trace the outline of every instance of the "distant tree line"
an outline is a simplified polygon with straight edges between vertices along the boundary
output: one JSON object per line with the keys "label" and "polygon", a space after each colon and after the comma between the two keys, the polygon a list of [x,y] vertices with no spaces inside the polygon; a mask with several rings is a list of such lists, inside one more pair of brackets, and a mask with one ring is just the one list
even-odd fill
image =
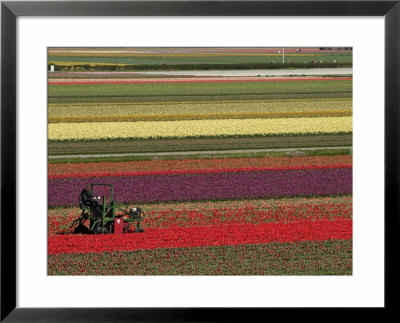
{"label": "distant tree line", "polygon": [[352,50],[352,47],[321,47],[318,49],[323,50]]}

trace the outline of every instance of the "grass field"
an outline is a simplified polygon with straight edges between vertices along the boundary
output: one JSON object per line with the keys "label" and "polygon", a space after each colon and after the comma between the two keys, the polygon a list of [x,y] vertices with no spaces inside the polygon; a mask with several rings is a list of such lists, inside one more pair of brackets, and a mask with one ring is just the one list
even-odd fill
{"label": "grass field", "polygon": [[232,83],[228,82],[224,83],[189,83],[177,84],[173,83],[163,84],[107,84],[85,85],[48,85],[48,94],[49,98],[64,98],[69,97],[80,98],[97,97],[95,98],[110,97],[153,97],[176,96],[200,96],[207,100],[208,96],[221,96],[225,97],[235,95],[255,95],[278,94],[311,94],[334,93],[351,93],[352,89],[352,80],[342,80],[340,81],[305,81],[283,82],[248,82]]}
{"label": "grass field", "polygon": [[[184,55],[176,56],[163,54],[155,56],[134,54],[117,55],[117,54],[105,56],[107,54],[92,56],[87,55],[75,56],[64,56],[51,54],[48,58],[50,62],[79,62],[88,64],[93,63],[120,64],[151,65],[169,65],[186,64],[190,65],[205,64],[216,64],[220,65],[227,64],[246,64],[269,63],[273,61],[278,62],[282,62],[282,55],[274,54],[260,54],[246,55],[228,54],[224,53],[220,55],[203,53],[199,55]],[[335,59],[338,64],[343,63],[352,63],[352,55],[348,53],[308,53],[304,54],[285,54],[286,63],[290,60],[293,63],[304,63],[305,61],[320,60],[324,62],[333,62]]]}

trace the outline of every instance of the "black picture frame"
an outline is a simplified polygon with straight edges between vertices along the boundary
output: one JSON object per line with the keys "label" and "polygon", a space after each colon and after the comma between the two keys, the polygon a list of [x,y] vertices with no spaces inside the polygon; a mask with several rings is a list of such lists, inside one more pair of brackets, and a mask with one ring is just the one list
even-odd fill
{"label": "black picture frame", "polygon": [[[400,159],[399,125],[400,117],[400,1],[318,1],[40,1],[2,1],[1,6],[1,241],[1,322],[84,322],[88,321],[105,322],[155,322],[248,321],[260,315],[265,318],[265,309],[245,308],[17,308],[16,303],[17,296],[16,271],[16,193],[17,187],[16,174],[16,133],[17,129],[16,118],[16,19],[20,16],[383,16],[385,20],[385,138],[384,150],[385,168],[384,178],[385,184],[384,214],[385,228],[385,293],[384,308],[375,308],[377,315],[397,310],[396,294],[399,281],[396,264],[400,223],[399,213],[400,205],[399,183],[400,175],[399,163]],[[326,309],[331,315],[335,315],[331,309]]]}

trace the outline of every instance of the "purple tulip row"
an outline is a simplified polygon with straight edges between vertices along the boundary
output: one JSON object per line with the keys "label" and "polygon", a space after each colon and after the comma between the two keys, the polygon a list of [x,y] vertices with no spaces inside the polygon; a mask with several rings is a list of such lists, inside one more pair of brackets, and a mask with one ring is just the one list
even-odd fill
{"label": "purple tulip row", "polygon": [[[339,169],[291,170],[281,171],[231,172],[223,173],[167,175],[120,177],[98,178],[48,179],[48,207],[63,206],[77,206],[79,195],[86,183],[106,183],[114,185],[114,198],[117,203],[133,203],[204,200],[235,199],[262,198],[290,196],[313,196],[352,194],[352,168],[341,168]],[[98,190],[94,195],[103,195],[105,190]]]}

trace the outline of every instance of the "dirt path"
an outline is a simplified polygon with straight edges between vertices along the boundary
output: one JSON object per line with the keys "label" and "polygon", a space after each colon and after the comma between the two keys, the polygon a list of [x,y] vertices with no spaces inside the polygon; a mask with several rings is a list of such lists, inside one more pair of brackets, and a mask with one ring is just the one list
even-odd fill
{"label": "dirt path", "polygon": [[157,77],[153,78],[80,78],[53,78],[48,81],[48,84],[60,84],[58,85],[67,84],[137,84],[160,83],[205,83],[246,82],[254,82],[285,81],[289,82],[302,81],[325,81],[329,80],[333,81],[344,80],[352,80],[352,77],[325,77],[321,76],[317,77],[304,76],[290,77],[232,77],[220,77],[197,77],[185,78],[181,77],[165,78],[167,77],[161,78]]}
{"label": "dirt path", "polygon": [[89,76],[98,76],[105,75],[103,76],[132,75],[143,75],[176,76],[209,76],[207,77],[216,76],[228,77],[241,76],[251,76],[255,77],[260,76],[313,76],[336,75],[352,75],[354,69],[350,68],[309,68],[305,69],[274,69],[240,70],[211,70],[177,71],[146,71],[128,72],[130,71],[122,72],[55,72],[53,73],[49,72],[49,75],[62,77],[63,76],[71,75],[82,76],[84,75]]}
{"label": "dirt path", "polygon": [[249,70],[234,70],[196,71],[176,71],[150,72],[141,72],[141,74],[148,75],[152,74],[177,75],[209,76],[276,76],[299,76],[303,75],[312,76],[316,75],[320,76],[325,75],[352,75],[352,68],[309,68],[305,69],[271,69]]}

